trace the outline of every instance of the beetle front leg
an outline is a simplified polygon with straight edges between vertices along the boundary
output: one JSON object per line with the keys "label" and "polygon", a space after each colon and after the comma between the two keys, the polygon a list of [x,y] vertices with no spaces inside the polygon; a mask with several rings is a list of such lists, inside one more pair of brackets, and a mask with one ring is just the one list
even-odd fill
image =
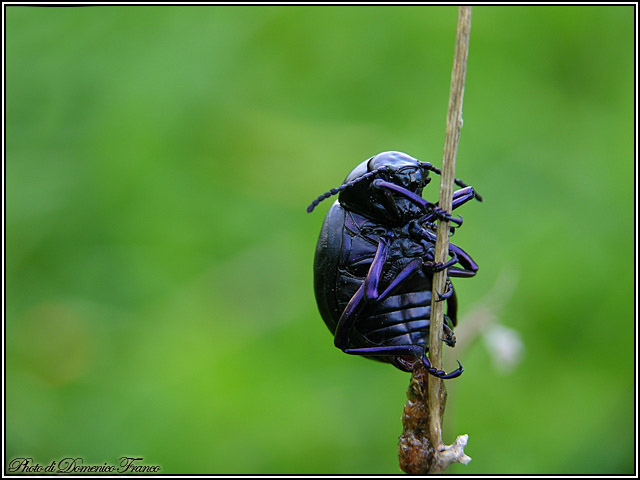
{"label": "beetle front leg", "polygon": [[463,221],[463,217],[455,217],[448,213],[443,209],[436,205],[433,209],[434,215],[439,219],[448,221],[454,224],[458,227],[462,225]]}
{"label": "beetle front leg", "polygon": [[477,197],[474,189],[470,186],[457,190],[453,193],[452,200],[452,210],[454,210],[472,199]]}
{"label": "beetle front leg", "polygon": [[[467,202],[476,197],[473,187],[469,186],[468,187],[454,191],[452,199],[452,211],[456,209]],[[458,219],[449,215],[450,219],[446,217],[447,214],[435,203],[433,211],[421,218],[421,222],[431,222],[438,218],[444,218],[440,215],[445,215],[444,219],[451,221],[455,224]],[[458,226],[462,225],[462,217],[460,217]]]}
{"label": "beetle front leg", "polygon": [[372,187],[383,190],[386,192],[391,191],[400,194],[413,203],[419,207],[424,210],[430,207],[435,207],[435,205],[427,201],[415,193],[399,185],[380,179],[376,179],[371,183]]}

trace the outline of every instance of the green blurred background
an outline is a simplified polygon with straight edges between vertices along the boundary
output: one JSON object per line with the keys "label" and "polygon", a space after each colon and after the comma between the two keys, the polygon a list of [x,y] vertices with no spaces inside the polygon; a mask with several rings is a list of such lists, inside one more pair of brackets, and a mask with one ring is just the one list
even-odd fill
{"label": "green blurred background", "polygon": [[[312,290],[313,253],[328,200],[309,216],[304,209],[316,196],[339,184],[356,164],[383,150],[398,150],[441,165],[457,7],[262,7],[252,6],[43,8],[8,6],[6,18],[6,459],[27,455],[42,463],[68,456],[82,456],[86,464],[115,464],[122,455],[137,455],[168,473],[399,473],[396,448],[409,376],[389,366],[340,353],[318,314]],[[457,434],[469,433],[469,466],[454,465],[448,473],[634,473],[634,7],[475,7],[474,11],[457,176],[474,185],[486,200],[460,209],[466,223],[455,238],[481,265],[477,277],[455,281],[461,305],[460,331],[488,312],[522,338],[522,360],[507,373],[496,367],[481,335],[444,355],[448,370],[460,358],[467,372],[450,386],[443,440],[452,442]]]}

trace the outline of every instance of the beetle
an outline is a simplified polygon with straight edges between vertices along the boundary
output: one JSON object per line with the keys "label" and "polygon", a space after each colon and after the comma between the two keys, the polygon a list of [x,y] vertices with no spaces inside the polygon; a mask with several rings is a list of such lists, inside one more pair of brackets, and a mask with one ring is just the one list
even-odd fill
{"label": "beetle", "polygon": [[[334,337],[334,345],[345,353],[362,356],[391,364],[403,371],[411,371],[416,361],[422,361],[431,375],[444,379],[455,378],[465,370],[460,363],[456,370],[448,374],[431,366],[428,357],[429,332],[433,273],[447,269],[445,292],[437,292],[439,301],[447,301],[447,312],[444,317],[443,340],[449,346],[456,345],[453,329],[457,323],[457,297],[449,277],[474,277],[479,266],[462,248],[450,243],[447,263],[434,262],[437,220],[451,221],[451,235],[462,223],[462,217],[455,217],[422,197],[423,188],[431,181],[430,172],[440,174],[441,170],[426,162],[422,162],[402,152],[387,151],[365,160],[352,170],[341,185],[321,195],[307,207],[310,214],[320,202],[334,195],[339,195],[324,219],[316,249],[314,263],[314,287],[316,300],[321,316]],[[483,201],[472,187],[455,178],[456,185],[463,187],[453,193],[452,210],[474,198]]]}

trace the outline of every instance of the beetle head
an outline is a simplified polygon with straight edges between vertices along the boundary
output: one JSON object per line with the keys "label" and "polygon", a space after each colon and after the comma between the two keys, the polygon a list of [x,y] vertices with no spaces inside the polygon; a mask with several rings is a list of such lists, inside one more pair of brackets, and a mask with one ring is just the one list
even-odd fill
{"label": "beetle head", "polygon": [[[396,205],[393,212],[389,212],[389,198],[384,199],[384,194],[372,187],[372,182],[377,178],[396,184],[420,196],[424,187],[430,182],[429,172],[440,174],[440,170],[427,162],[422,162],[404,153],[395,151],[390,151],[381,153],[362,162],[349,173],[342,185],[325,193],[312,202],[307,209],[310,214],[321,201],[339,193],[339,201],[345,207],[355,212],[380,220],[399,220],[414,208],[405,198],[401,198],[395,195]],[[455,183],[460,186],[468,186],[459,179],[455,179]],[[477,200],[483,201],[480,196],[476,195]]]}
{"label": "beetle head", "polygon": [[380,171],[379,177],[397,185],[401,186],[418,195],[421,195],[423,189],[430,181],[428,164],[420,161],[402,152],[391,151],[381,153],[368,160],[368,171]]}
{"label": "beetle head", "polygon": [[350,185],[340,193],[339,200],[344,207],[355,212],[383,222],[397,222],[416,215],[416,207],[403,196],[376,188],[371,183],[377,178],[404,188],[420,196],[425,185],[430,181],[428,169],[422,167],[422,163],[407,154],[395,151],[380,153],[357,166],[346,178],[343,185]]}

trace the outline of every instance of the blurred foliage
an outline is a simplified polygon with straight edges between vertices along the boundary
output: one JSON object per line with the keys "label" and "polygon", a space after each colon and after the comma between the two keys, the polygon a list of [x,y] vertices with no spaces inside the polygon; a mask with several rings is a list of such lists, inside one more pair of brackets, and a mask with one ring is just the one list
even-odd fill
{"label": "blurred foliage", "polygon": [[[43,8],[8,6],[6,17],[6,456],[29,456],[40,462],[80,455],[87,464],[115,463],[121,455],[137,455],[168,473],[398,473],[396,447],[409,376],[389,366],[341,354],[318,315],[312,291],[312,260],[326,202],[310,216],[304,210],[314,197],[339,184],[354,165],[383,150],[400,150],[437,165],[441,160],[457,12],[456,7],[282,7],[252,6]],[[463,207],[465,223],[455,240],[481,264],[477,278],[456,280],[461,307],[461,327],[492,289],[502,271],[512,272],[513,292],[498,313],[501,324],[520,332],[526,350],[522,363],[509,375],[497,370],[481,341],[460,352],[446,349],[446,368],[459,358],[468,370],[449,385],[445,441],[468,432],[470,465],[451,467],[449,473],[634,473],[634,6],[512,7],[475,6],[457,175],[477,188],[486,200]]]}

